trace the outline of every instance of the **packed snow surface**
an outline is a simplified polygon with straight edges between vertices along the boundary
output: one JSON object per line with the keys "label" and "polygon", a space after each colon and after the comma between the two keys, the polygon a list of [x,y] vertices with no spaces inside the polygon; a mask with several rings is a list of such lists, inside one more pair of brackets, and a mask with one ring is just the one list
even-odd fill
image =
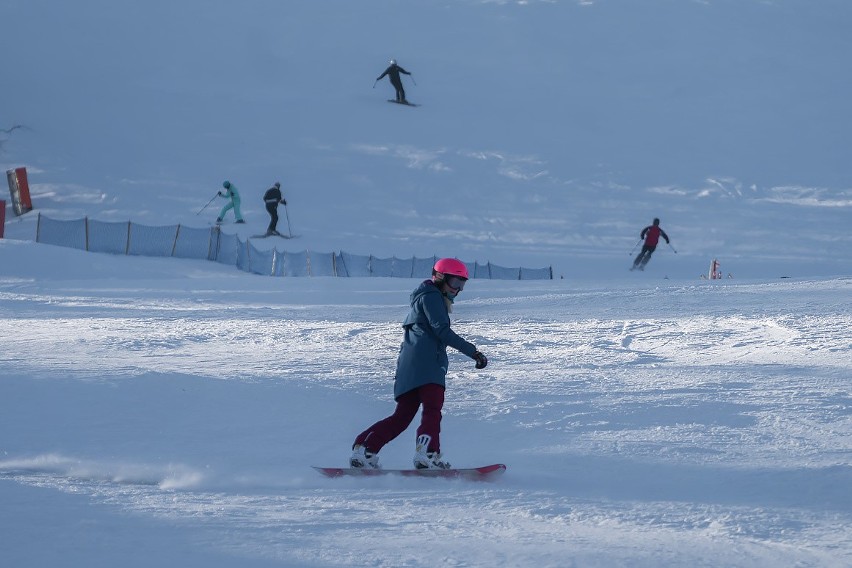
{"label": "packed snow surface", "polygon": [[[7,202],[5,239],[0,239],[0,565],[18,567],[516,566],[521,567],[852,566],[852,232],[852,107],[849,103],[852,4],[846,0],[524,0],[359,1],[4,0],[0,52],[8,56],[0,126],[0,167],[27,167],[34,211],[16,218]],[[288,242],[266,239],[255,246],[400,258],[446,256],[506,266],[554,267],[554,281],[470,281],[454,306],[453,327],[489,356],[485,370],[452,352],[441,448],[455,467],[506,463],[507,472],[493,483],[407,478],[325,479],[309,466],[345,466],[355,434],[391,412],[394,364],[413,280],[384,278],[270,278],[211,262],[106,255],[36,244],[39,217],[209,228],[225,202],[215,195],[226,179],[240,189],[246,225],[235,225],[230,211],[221,230],[244,238],[266,230],[262,192],[279,180],[286,199],[278,229],[300,236]],[[645,271],[627,272],[642,229],[656,216],[672,241],[659,246]],[[415,109],[388,103],[390,84],[374,82],[392,57],[413,74],[402,78]],[[380,453],[385,467],[409,467],[414,450],[414,426]],[[723,280],[701,280],[713,259],[720,260]]]}
{"label": "packed snow surface", "polygon": [[[454,328],[490,356],[489,366],[478,372],[464,355],[452,355],[442,436],[444,453],[457,467],[506,462],[509,471],[494,483],[399,478],[325,479],[308,467],[345,465],[354,435],[392,410],[392,376],[408,294],[418,282],[404,279],[278,279],[245,274],[210,262],[116,257],[6,240],[0,244],[3,260],[32,268],[0,279],[0,334],[4,339],[0,381],[0,496],[0,528],[9,565],[109,565],[256,566],[613,565],[845,565],[852,561],[852,395],[850,391],[852,282],[849,278],[754,281],[595,283],[471,281],[456,303]],[[381,452],[386,467],[408,467],[414,450],[413,427]]]}

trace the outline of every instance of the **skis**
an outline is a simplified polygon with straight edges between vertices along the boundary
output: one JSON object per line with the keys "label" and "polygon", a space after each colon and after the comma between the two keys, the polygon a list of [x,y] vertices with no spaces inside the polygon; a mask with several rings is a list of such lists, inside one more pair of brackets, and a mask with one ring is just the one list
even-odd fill
{"label": "skis", "polygon": [[505,464],[493,464],[487,466],[471,468],[451,469],[374,469],[323,467],[311,466],[316,470],[327,477],[334,478],[349,476],[354,477],[374,477],[388,475],[393,475],[409,477],[454,478],[473,480],[489,480],[503,473],[506,469]]}
{"label": "skis", "polygon": [[392,99],[388,99],[387,102],[389,102],[401,105],[413,107],[417,107],[420,106],[419,104],[411,103],[407,101],[399,101]]}
{"label": "skis", "polygon": [[287,236],[289,235],[277,234],[261,234],[257,235],[253,235],[249,238],[259,239],[271,237],[276,236],[274,237],[279,237],[284,239],[288,239],[297,238],[298,236],[299,235]]}

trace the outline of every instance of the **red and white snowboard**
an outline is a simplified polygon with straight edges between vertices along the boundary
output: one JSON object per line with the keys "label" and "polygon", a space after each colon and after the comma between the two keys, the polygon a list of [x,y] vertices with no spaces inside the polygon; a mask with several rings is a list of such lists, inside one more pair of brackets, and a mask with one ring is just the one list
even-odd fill
{"label": "red and white snowboard", "polygon": [[494,464],[486,466],[473,468],[449,469],[375,469],[353,468],[322,467],[312,466],[315,470],[328,477],[334,478],[347,476],[360,477],[367,477],[389,475],[395,475],[415,477],[460,478],[474,480],[487,480],[503,473],[506,469],[505,464]]}

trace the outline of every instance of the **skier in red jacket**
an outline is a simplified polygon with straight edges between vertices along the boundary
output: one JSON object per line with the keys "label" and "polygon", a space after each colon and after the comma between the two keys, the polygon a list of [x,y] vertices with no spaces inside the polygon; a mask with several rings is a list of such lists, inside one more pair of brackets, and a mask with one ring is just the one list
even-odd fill
{"label": "skier in red jacket", "polygon": [[645,240],[642,249],[635,259],[631,270],[639,269],[643,270],[655,249],[661,236],[665,239],[666,243],[670,243],[669,236],[659,226],[660,222],[659,218],[654,218],[653,224],[644,228],[640,234],[640,238]]}

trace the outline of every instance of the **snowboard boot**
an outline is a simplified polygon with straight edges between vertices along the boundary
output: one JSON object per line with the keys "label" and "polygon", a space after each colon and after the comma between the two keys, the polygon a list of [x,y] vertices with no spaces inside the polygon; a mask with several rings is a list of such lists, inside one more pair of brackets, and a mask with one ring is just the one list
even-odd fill
{"label": "snowboard boot", "polygon": [[431,436],[425,434],[418,436],[416,443],[416,452],[413,461],[415,469],[450,469],[451,465],[442,459],[442,454],[437,451],[428,451],[428,447],[431,440]]}
{"label": "snowboard boot", "polygon": [[366,446],[358,445],[357,444],[353,446],[353,451],[349,461],[351,468],[372,469],[380,469],[378,454],[370,451]]}
{"label": "snowboard boot", "polygon": [[216,222],[218,224],[222,223],[224,219],[217,217]]}
{"label": "snowboard boot", "polygon": [[240,219],[235,222],[237,224],[243,224],[247,223],[242,219]]}

